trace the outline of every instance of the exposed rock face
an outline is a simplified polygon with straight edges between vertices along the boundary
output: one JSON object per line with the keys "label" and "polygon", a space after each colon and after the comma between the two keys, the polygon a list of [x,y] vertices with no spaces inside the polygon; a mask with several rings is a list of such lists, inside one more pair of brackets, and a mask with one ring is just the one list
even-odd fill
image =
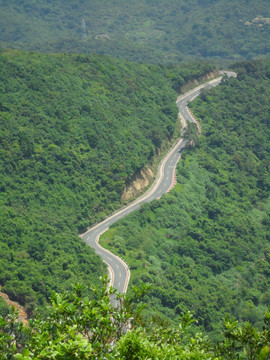
{"label": "exposed rock face", "polygon": [[189,90],[201,84],[202,83],[212,79],[219,75],[219,71],[217,70],[215,71],[209,72],[209,73],[202,77],[197,80],[192,80],[194,81],[189,82],[180,88],[180,92],[183,93],[184,93]]}
{"label": "exposed rock face", "polygon": [[154,177],[154,173],[151,167],[149,166],[139,171],[139,173],[135,174],[131,183],[126,186],[122,194],[122,201],[126,201],[142,192],[143,189],[148,186],[151,181]]}
{"label": "exposed rock face", "polygon": [[246,26],[250,26],[254,25],[258,27],[259,28],[263,29],[263,26],[266,25],[270,25],[270,18],[264,17],[260,15],[258,15],[258,16],[252,19],[251,22],[248,21],[243,24]]}
{"label": "exposed rock face", "polygon": [[110,40],[110,36],[106,34],[98,34],[100,35],[96,35],[95,38],[96,39],[100,39],[105,40],[103,39],[107,40]]}
{"label": "exposed rock face", "polygon": [[13,301],[9,299],[8,295],[2,292],[1,291],[2,287],[0,284],[0,295],[10,307],[13,306],[14,306],[15,310],[19,312],[18,317],[19,321],[22,321],[25,326],[28,322],[27,315],[23,307],[17,302]]}
{"label": "exposed rock face", "polygon": [[[127,201],[135,196],[139,194],[148,186],[155,175],[151,166],[147,166],[136,174],[134,175],[132,180],[125,188],[122,194],[121,199],[123,202]],[[206,81],[214,78],[219,75],[219,71],[217,69],[216,71],[210,72],[206,75],[198,79],[188,83],[181,88],[181,94],[197,86]],[[182,116],[178,116],[181,122],[182,129],[181,134],[182,136],[187,126],[185,119]],[[161,155],[160,154],[160,149],[157,149],[157,156]]]}

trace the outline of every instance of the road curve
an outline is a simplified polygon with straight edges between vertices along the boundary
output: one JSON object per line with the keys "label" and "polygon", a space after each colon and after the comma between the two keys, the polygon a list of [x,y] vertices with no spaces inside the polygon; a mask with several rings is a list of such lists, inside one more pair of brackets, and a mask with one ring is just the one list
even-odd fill
{"label": "road curve", "polygon": [[[106,249],[102,248],[99,242],[99,238],[112,224],[134,211],[140,208],[140,204],[151,201],[159,198],[173,187],[175,180],[175,171],[177,163],[181,157],[181,153],[187,144],[187,140],[180,138],[172,147],[168,152],[159,165],[157,175],[155,180],[151,187],[142,195],[131,203],[110,216],[103,221],[88,230],[80,236],[86,243],[94,249],[97,254],[101,256],[102,260],[107,264],[110,275],[110,284],[120,293],[126,293],[130,277],[130,272],[128,267],[123,260]],[[192,122],[196,122],[189,110],[187,104],[200,94],[201,89],[211,86],[215,86],[220,83],[223,76],[201,85],[178,97],[176,103],[178,107],[180,116],[181,116],[187,121]],[[236,77],[236,74],[232,72],[221,72],[221,75],[227,74],[228,77]]]}

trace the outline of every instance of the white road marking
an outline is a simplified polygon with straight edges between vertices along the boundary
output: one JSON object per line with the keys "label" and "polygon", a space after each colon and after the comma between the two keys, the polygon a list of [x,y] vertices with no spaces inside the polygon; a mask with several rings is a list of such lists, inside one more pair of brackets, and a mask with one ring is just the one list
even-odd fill
{"label": "white road marking", "polygon": [[[91,236],[96,236],[95,241],[97,246],[101,247],[98,243],[99,236],[106,230],[100,232],[98,229],[99,226],[108,224],[108,229],[111,219],[114,223],[118,219],[124,217],[124,215],[133,211],[140,203],[145,202],[149,202],[153,199],[158,197],[159,199],[160,194],[163,195],[164,191],[160,190],[156,192],[161,183],[163,187],[163,180],[166,175],[165,169],[175,169],[178,160],[180,156],[176,151],[177,146],[181,144],[183,141],[182,139],[180,143],[179,141],[167,154],[161,163],[157,178],[157,184],[154,183],[153,189],[150,188],[150,194],[146,194],[139,198],[140,199],[135,200],[134,205],[130,205],[127,210],[122,209],[118,214],[112,215],[107,218],[100,223],[95,225],[92,229],[87,230],[85,234],[79,235],[82,237],[91,231],[92,233],[90,237],[89,235],[86,239],[91,241]],[[199,93],[199,89],[203,88],[206,84],[202,84],[197,89],[189,91],[184,97],[180,96],[177,101],[177,105],[179,102],[179,109],[183,109],[182,112],[185,112],[186,116],[191,120],[188,121],[194,122],[191,116],[187,110],[186,105],[181,104],[181,101],[185,102],[192,101]],[[121,264],[124,265],[127,275],[125,279],[124,292],[126,292],[130,276],[130,272],[126,264],[120,259]],[[105,254],[110,253],[108,250],[103,249],[103,259],[108,259],[114,263],[119,270],[119,266],[115,263],[115,259],[112,259]],[[214,82],[209,82],[217,85],[217,81],[222,80],[220,78]],[[119,289],[121,284],[119,280],[118,285]],[[119,277],[121,278],[121,273],[119,273]],[[99,250],[98,254],[102,254]],[[181,118],[184,118],[183,113]],[[181,147],[179,150],[183,149]],[[107,263],[108,267],[110,265]],[[168,175],[167,178],[168,181]]]}

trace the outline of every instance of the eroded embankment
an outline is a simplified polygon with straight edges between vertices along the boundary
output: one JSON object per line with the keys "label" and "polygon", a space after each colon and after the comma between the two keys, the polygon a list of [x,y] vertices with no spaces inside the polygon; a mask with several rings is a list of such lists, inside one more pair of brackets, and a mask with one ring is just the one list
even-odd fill
{"label": "eroded embankment", "polygon": [[7,294],[3,292],[1,292],[2,287],[0,284],[0,295],[10,307],[14,306],[15,310],[18,311],[18,315],[19,321],[22,321],[25,326],[28,322],[27,314],[26,313],[23,307],[17,302],[10,300]]}
{"label": "eroded embankment", "polygon": [[[121,198],[124,203],[142,193],[150,184],[154,178],[155,172],[154,166],[147,164],[144,168],[140,170],[135,174],[130,182],[126,186],[122,194]],[[219,75],[219,71],[217,70],[208,73],[197,80],[194,80],[185,84],[180,90],[182,94],[189,90],[205,82],[215,78]],[[183,117],[179,116],[181,123],[182,129],[181,133],[182,135],[184,130],[186,126],[186,123]],[[158,154],[157,157],[158,158],[160,154]],[[197,125],[198,127],[198,123],[196,121]]]}

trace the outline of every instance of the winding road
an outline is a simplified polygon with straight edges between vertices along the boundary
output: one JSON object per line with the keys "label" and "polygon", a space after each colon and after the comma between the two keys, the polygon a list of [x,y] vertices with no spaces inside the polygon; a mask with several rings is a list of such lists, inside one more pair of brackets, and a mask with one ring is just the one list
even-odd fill
{"label": "winding road", "polygon": [[[110,284],[120,293],[126,293],[130,277],[130,272],[128,267],[123,260],[109,251],[101,247],[99,243],[99,237],[114,223],[139,208],[142,203],[149,202],[160,197],[171,189],[175,182],[175,172],[177,163],[181,157],[181,153],[187,144],[187,140],[180,138],[173,146],[162,160],[159,166],[157,175],[155,180],[151,187],[142,195],[125,207],[121,209],[98,224],[94,226],[81,235],[79,236],[90,246],[91,246],[107,265],[110,273]],[[189,110],[187,104],[200,94],[200,92],[203,88],[216,86],[220,83],[224,74],[227,74],[228,77],[236,77],[237,75],[232,72],[225,71],[220,73],[222,76],[203,84],[184,94],[178,97],[176,103],[178,107],[180,116],[186,121],[194,123],[196,121]]]}

